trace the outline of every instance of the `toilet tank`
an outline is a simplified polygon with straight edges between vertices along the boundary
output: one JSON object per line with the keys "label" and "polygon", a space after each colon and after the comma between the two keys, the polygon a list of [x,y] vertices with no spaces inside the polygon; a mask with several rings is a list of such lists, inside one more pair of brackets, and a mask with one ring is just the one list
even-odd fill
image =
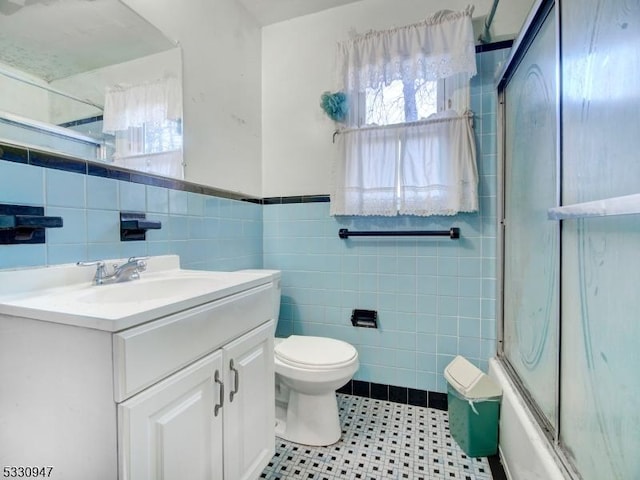
{"label": "toilet tank", "polygon": [[246,269],[244,270],[240,270],[240,272],[252,273],[267,274],[271,275],[273,286],[272,293],[273,291],[273,310],[272,317],[275,321],[276,326],[279,318],[280,305],[281,299],[281,270],[255,269]]}

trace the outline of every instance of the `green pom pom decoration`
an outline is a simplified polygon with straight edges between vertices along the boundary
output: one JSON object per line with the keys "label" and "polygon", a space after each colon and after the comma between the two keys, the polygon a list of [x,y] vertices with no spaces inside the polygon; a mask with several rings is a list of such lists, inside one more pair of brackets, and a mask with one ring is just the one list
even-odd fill
{"label": "green pom pom decoration", "polygon": [[331,93],[329,92],[324,92],[321,97],[321,101],[320,105],[323,110],[333,121],[342,123],[346,120],[348,109],[347,95],[342,92]]}

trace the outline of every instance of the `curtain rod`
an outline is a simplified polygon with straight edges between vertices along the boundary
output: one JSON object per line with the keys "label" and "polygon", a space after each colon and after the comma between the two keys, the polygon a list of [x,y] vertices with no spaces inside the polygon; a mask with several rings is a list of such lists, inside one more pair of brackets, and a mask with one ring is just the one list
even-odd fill
{"label": "curtain rod", "polygon": [[441,118],[424,119],[416,121],[384,125],[369,125],[361,127],[357,127],[343,128],[335,130],[333,134],[333,143],[335,143],[335,137],[338,135],[355,131],[378,130],[397,128],[402,128],[430,124],[434,124],[452,121],[464,118],[473,118],[474,114],[472,111],[467,111],[460,116]]}
{"label": "curtain rod", "polygon": [[490,40],[490,28],[494,18],[499,0],[494,0],[491,8],[489,13],[485,19],[484,24],[484,28],[478,39],[482,43],[488,43]]}
{"label": "curtain rod", "polygon": [[338,233],[340,239],[346,239],[352,236],[447,236],[451,239],[456,239],[460,238],[460,229],[456,227],[453,227],[448,230],[442,230],[426,231],[422,230],[412,231],[350,231],[347,229],[340,229]]}

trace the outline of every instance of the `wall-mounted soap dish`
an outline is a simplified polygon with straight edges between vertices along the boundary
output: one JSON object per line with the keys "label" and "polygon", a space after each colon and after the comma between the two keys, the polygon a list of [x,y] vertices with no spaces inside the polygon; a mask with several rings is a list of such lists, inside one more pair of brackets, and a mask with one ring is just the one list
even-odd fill
{"label": "wall-mounted soap dish", "polygon": [[38,244],[45,243],[46,238],[45,229],[50,228],[61,228],[63,225],[62,217],[44,216],[44,207],[5,204],[0,204],[0,244]]}
{"label": "wall-mounted soap dish", "polygon": [[137,241],[146,240],[146,231],[152,229],[161,229],[161,221],[146,220],[146,213],[136,212],[120,212],[120,237],[121,241]]}

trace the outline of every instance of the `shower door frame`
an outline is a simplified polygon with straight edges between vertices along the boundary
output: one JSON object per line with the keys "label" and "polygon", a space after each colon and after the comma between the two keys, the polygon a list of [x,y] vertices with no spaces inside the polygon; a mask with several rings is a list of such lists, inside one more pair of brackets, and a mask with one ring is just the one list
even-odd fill
{"label": "shower door frame", "polygon": [[509,57],[498,76],[497,94],[498,98],[497,119],[497,183],[497,258],[499,262],[496,275],[498,298],[496,303],[497,333],[497,358],[520,394],[548,442],[559,463],[568,477],[577,480],[580,476],[560,444],[561,390],[561,327],[560,314],[562,307],[560,268],[562,261],[562,222],[558,222],[557,237],[558,253],[557,284],[558,302],[556,314],[557,335],[556,358],[557,374],[555,380],[556,393],[555,424],[554,428],[530,393],[505,354],[504,302],[505,298],[505,203],[506,199],[505,176],[506,151],[505,147],[506,135],[505,123],[506,113],[506,90],[509,83],[549,15],[555,15],[556,90],[555,95],[556,145],[555,151],[556,185],[556,206],[560,206],[562,195],[561,187],[562,183],[561,157],[562,143],[562,127],[561,22],[561,0],[536,0],[513,46]]}

